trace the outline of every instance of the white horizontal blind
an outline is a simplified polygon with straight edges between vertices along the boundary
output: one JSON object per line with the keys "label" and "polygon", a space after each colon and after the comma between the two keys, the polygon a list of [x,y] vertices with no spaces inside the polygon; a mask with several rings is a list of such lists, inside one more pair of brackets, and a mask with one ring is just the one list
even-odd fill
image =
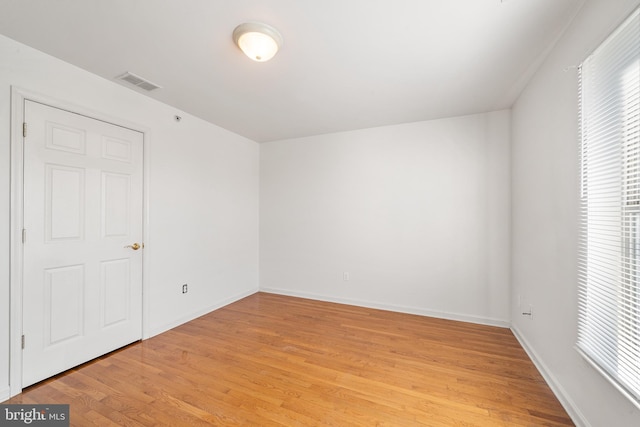
{"label": "white horizontal blind", "polygon": [[640,9],[635,12],[580,66],[581,175],[581,237],[579,251],[579,300],[578,349],[627,396],[640,406],[640,107]]}

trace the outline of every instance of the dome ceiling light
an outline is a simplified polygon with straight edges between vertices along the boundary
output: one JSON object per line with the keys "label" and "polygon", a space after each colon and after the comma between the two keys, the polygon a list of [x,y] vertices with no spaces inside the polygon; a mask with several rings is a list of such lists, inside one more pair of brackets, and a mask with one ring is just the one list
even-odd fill
{"label": "dome ceiling light", "polygon": [[258,62],[265,62],[272,58],[278,51],[283,41],[281,34],[275,28],[263,23],[250,22],[241,24],[234,29],[233,34],[233,39],[237,46],[251,59]]}

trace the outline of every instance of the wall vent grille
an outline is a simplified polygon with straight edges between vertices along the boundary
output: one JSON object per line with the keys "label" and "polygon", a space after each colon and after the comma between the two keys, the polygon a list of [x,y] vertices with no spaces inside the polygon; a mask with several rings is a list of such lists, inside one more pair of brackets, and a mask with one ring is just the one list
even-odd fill
{"label": "wall vent grille", "polygon": [[125,81],[129,83],[147,91],[150,91],[161,88],[161,86],[155,84],[135,74],[127,72],[117,77],[117,79]]}

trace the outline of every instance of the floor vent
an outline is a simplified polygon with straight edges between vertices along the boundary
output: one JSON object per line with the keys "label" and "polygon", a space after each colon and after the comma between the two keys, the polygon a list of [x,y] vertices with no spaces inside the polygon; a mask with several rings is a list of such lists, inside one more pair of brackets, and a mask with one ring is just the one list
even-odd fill
{"label": "floor vent", "polygon": [[129,72],[127,72],[117,77],[117,79],[125,81],[147,91],[150,91],[161,88],[161,86],[157,85],[134,74]]}

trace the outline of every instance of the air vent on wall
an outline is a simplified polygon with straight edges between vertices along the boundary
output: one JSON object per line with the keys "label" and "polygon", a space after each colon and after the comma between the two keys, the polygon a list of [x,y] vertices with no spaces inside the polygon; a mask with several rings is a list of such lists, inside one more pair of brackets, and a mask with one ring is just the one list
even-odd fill
{"label": "air vent on wall", "polygon": [[118,76],[117,79],[123,80],[138,87],[147,91],[150,91],[161,88],[161,86],[157,85],[130,72],[127,72],[122,75]]}

